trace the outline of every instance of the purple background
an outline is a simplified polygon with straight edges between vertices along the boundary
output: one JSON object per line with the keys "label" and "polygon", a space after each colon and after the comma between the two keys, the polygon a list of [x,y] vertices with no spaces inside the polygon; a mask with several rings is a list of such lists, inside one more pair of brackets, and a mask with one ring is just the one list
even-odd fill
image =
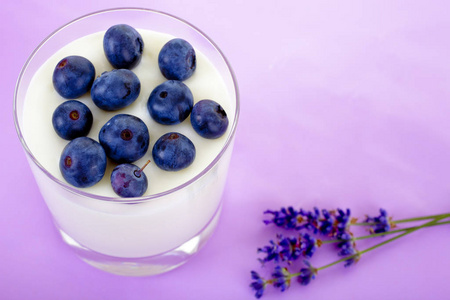
{"label": "purple background", "polygon": [[[62,2],[49,0],[2,2],[0,56],[2,61],[0,98],[4,104],[0,114],[1,129],[0,258],[0,299],[254,299],[249,286],[251,269],[266,274],[271,271],[271,265],[261,269],[255,250],[272,239],[277,230],[262,225],[262,211],[288,205],[310,209],[314,206],[325,208],[350,207],[355,216],[374,215],[383,206],[396,219],[448,211],[450,191],[450,23],[448,1],[266,1],[266,5],[258,1],[120,1]],[[148,7],[176,15],[199,27],[217,43],[232,64],[239,83],[241,99],[241,116],[225,194],[222,218],[213,237],[201,252],[184,266],[166,274],[144,278],[128,278],[104,273],[80,261],[59,238],[28,166],[15,131],[11,110],[15,83],[22,66],[37,44],[59,26],[79,16],[96,10],[125,6]],[[262,299],[446,299],[450,293],[449,277],[450,273],[450,232],[448,226],[421,231],[365,255],[356,266],[345,269],[340,265],[320,272],[315,281],[305,287],[294,282],[289,290],[282,294],[270,286]],[[316,266],[320,266],[337,258],[328,246],[311,261]],[[370,243],[360,242],[359,249],[364,249]]]}

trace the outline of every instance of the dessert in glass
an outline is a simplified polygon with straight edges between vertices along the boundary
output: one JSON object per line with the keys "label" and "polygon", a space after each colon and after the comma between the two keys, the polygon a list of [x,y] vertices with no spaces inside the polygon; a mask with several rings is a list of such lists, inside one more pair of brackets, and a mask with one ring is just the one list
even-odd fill
{"label": "dessert in glass", "polygon": [[[239,98],[236,80],[228,61],[214,42],[201,31],[189,23],[171,15],[153,10],[138,8],[120,8],[96,12],[79,18],[57,29],[36,48],[25,64],[17,82],[14,100],[14,116],[18,135],[41,193],[51,213],[56,227],[63,239],[81,259],[95,267],[111,273],[128,276],[146,276],[168,271],[181,265],[198,252],[212,234],[219,219],[222,203],[222,197],[232,152],[239,111]],[[117,164],[108,158],[105,174],[99,182],[90,187],[78,188],[68,183],[63,177],[59,168],[60,155],[69,141],[58,136],[52,125],[52,115],[57,106],[66,100],[59,95],[52,84],[52,73],[60,60],[72,54],[90,59],[95,68],[96,77],[113,69],[103,50],[103,38],[107,29],[118,24],[128,24],[137,30],[142,37],[144,44],[141,61],[131,69],[139,78],[141,86],[138,98],[130,105],[115,111],[105,111],[94,105],[89,92],[76,99],[88,106],[93,113],[93,122],[88,137],[98,141],[99,131],[106,122],[117,114],[128,114],[139,117],[148,127],[150,138],[149,149],[145,155],[133,163],[142,167],[147,161],[151,161],[144,171],[148,179],[148,188],[143,196],[128,198],[119,197],[111,188],[110,175]],[[188,41],[195,48],[197,65],[194,74],[183,82],[191,89],[195,103],[205,99],[211,99],[219,103],[226,112],[229,122],[226,132],[218,138],[208,140],[196,133],[188,119],[174,125],[163,125],[153,120],[147,109],[148,98],[154,88],[167,80],[158,67],[158,54],[165,43],[175,37]],[[169,172],[158,167],[153,162],[151,149],[160,136],[176,131],[190,138],[195,146],[196,156],[191,165],[179,171]]]}

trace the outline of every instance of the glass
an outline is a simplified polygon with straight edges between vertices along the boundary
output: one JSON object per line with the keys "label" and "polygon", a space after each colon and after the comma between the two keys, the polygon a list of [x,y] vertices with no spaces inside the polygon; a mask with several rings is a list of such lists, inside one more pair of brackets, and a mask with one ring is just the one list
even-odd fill
{"label": "glass", "polygon": [[[137,8],[121,8],[96,12],[79,18],[59,28],[43,41],[29,57],[19,76],[16,87],[14,101],[14,118],[18,135],[41,193],[53,217],[55,224],[63,239],[81,259],[97,268],[116,274],[130,276],[145,276],[166,272],[181,265],[198,252],[212,234],[218,222],[222,204],[221,199],[226,180],[239,113],[239,96],[235,77],[227,60],[218,47],[202,32],[192,25],[174,16],[153,10]],[[234,112],[230,124],[231,129],[224,145],[217,157],[199,174],[185,183],[170,190],[149,196],[128,199],[99,196],[75,188],[56,178],[42,166],[28,146],[23,134],[23,109],[28,86],[34,74],[45,61],[57,50],[76,39],[120,23],[125,23],[137,28],[148,29],[165,33],[188,40],[192,44],[210,60],[220,73],[233,103]],[[197,214],[199,206],[205,213]]]}

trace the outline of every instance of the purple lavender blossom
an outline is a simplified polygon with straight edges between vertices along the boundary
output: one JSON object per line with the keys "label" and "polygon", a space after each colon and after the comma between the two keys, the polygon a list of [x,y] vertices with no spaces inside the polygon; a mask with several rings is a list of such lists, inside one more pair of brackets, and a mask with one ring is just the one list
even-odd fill
{"label": "purple lavender blossom", "polygon": [[307,234],[301,234],[299,240],[300,238],[302,242],[301,243],[303,251],[303,256],[309,259],[310,258],[314,255],[315,252],[318,247],[317,239],[306,233]]}
{"label": "purple lavender blossom", "polygon": [[279,240],[279,244],[282,249],[280,253],[281,257],[281,261],[286,261],[290,262],[295,260],[299,258],[302,254],[302,242],[298,239],[294,237],[287,237],[283,238],[282,235]]}
{"label": "purple lavender blossom", "polygon": [[250,286],[255,292],[255,297],[259,299],[260,298],[261,298],[264,292],[266,284],[266,282],[257,272],[253,271],[251,271],[251,277],[254,281],[250,284]]}
{"label": "purple lavender blossom", "polygon": [[328,235],[332,234],[334,227],[333,228],[334,222],[333,217],[331,213],[328,211],[324,209],[322,211],[322,216],[323,216],[319,223],[319,232],[324,235]]}
{"label": "purple lavender blossom", "polygon": [[[279,241],[270,240],[268,245],[265,246],[261,248],[258,248],[258,253],[266,253],[266,257],[258,260],[262,263],[268,262],[273,260],[278,263],[279,262],[284,261],[284,255],[282,254],[283,246],[280,245]],[[277,238],[279,240],[283,239],[283,235],[279,234],[278,233]]]}
{"label": "purple lavender blossom", "polygon": [[299,212],[300,215],[304,217],[305,222],[300,226],[300,230],[304,228],[311,231],[316,234],[319,230],[319,223],[320,213],[319,209],[315,207],[312,211],[306,211],[302,209]]}
{"label": "purple lavender blossom", "polygon": [[290,275],[291,275],[289,271],[285,268],[280,266],[276,266],[274,271],[272,274],[272,280],[274,287],[280,288],[282,292],[283,292],[290,287],[291,278]]}
{"label": "purple lavender blossom", "polygon": [[306,211],[302,209],[299,212],[300,215],[304,217],[304,222],[299,227],[299,229],[306,229],[311,231],[316,234],[318,233],[330,236],[337,232],[341,232],[345,230],[348,226],[350,222],[350,211],[348,208],[345,212],[341,209],[337,209],[337,215],[334,211],[332,212],[324,209],[320,212],[318,208],[315,207],[312,211]]}
{"label": "purple lavender blossom", "polygon": [[298,238],[292,237],[285,237],[279,233],[276,240],[270,240],[268,245],[258,249],[258,252],[267,254],[263,259],[259,259],[261,263],[265,263],[273,260],[277,263],[286,261],[289,263],[296,260],[301,257],[311,258],[314,254],[318,247],[318,240],[312,236],[306,233],[301,233]]}
{"label": "purple lavender blossom", "polygon": [[356,249],[356,245],[350,232],[343,232],[336,235],[336,238],[340,240],[341,241],[337,243],[338,250],[339,248],[338,255],[344,257],[349,256],[353,256],[346,260],[344,266],[347,267],[352,265],[358,261],[359,261],[359,257],[358,252]]}
{"label": "purple lavender blossom", "polygon": [[335,217],[336,223],[335,227],[335,231],[338,233],[342,233],[347,231],[348,227],[350,224],[351,219],[350,217],[351,213],[349,208],[345,211],[341,210],[342,209],[337,209],[337,214]]}
{"label": "purple lavender blossom", "polygon": [[381,208],[380,211],[380,215],[376,217],[371,217],[367,216],[365,221],[364,222],[372,224],[371,227],[370,231],[373,233],[381,233],[389,231],[391,228],[390,220],[386,211],[387,210],[385,210]]}
{"label": "purple lavender blossom", "polygon": [[287,208],[281,208],[280,211],[276,211],[268,210],[263,213],[266,214],[271,214],[273,215],[272,220],[264,220],[265,225],[272,223],[279,227],[281,227],[287,229],[297,229],[298,225],[298,220],[297,220],[299,213],[293,207],[289,207]]}
{"label": "purple lavender blossom", "polygon": [[304,262],[306,266],[306,268],[301,268],[299,272],[300,275],[297,277],[297,281],[302,285],[308,285],[311,281],[311,280],[315,279],[315,275],[317,274],[317,269],[313,268],[309,262],[305,260]]}
{"label": "purple lavender blossom", "polygon": [[[261,298],[267,285],[272,285],[283,292],[289,288],[293,277],[300,285],[307,285],[316,277],[318,270],[322,270],[342,262],[346,268],[358,262],[361,255],[395,239],[394,238],[360,252],[356,248],[356,240],[382,235],[395,227],[396,223],[422,219],[435,219],[422,226],[413,227],[404,233],[408,233],[434,223],[444,217],[448,219],[448,214],[420,218],[408,219],[393,222],[384,209],[379,209],[380,215],[372,217],[368,215],[363,223],[357,223],[357,218],[352,218],[350,209],[320,210],[316,207],[309,211],[303,209],[295,210],[292,206],[278,210],[268,210],[263,213],[271,215],[271,220],[264,220],[265,225],[272,224],[284,229],[298,232],[298,237],[286,237],[281,234],[276,235],[276,239],[270,240],[268,245],[258,249],[258,252],[266,254],[264,258],[258,259],[263,263],[273,261],[278,264],[272,273],[270,278],[266,280],[253,270],[251,273],[253,281],[250,285],[255,293],[256,298]],[[298,273],[291,273],[287,268],[292,262],[301,258],[311,258],[323,243],[334,244],[337,249],[337,253],[341,258],[319,268],[315,268],[306,260]],[[371,235],[355,238],[350,230],[353,225],[362,225],[370,228]],[[317,239],[319,235],[325,236],[325,240]]]}
{"label": "purple lavender blossom", "polygon": [[308,211],[301,209],[297,211],[292,207],[287,208],[282,208],[278,211],[267,210],[263,213],[272,215],[272,219],[263,221],[266,225],[273,224],[279,227],[290,230],[308,230],[315,234],[319,233],[323,235],[330,236],[334,235],[336,233],[346,231],[351,221],[349,209],[345,210],[337,209],[337,211],[329,211],[324,209],[321,211],[315,206],[312,211]]}

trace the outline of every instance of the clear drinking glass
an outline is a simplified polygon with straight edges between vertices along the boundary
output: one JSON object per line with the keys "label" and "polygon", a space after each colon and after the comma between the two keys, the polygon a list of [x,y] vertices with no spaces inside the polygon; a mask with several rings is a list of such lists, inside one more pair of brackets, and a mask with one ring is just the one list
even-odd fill
{"label": "clear drinking glass", "polygon": [[[235,77],[227,60],[218,47],[201,31],[192,25],[176,17],[157,11],[139,8],[120,8],[96,12],[79,18],[59,28],[44,40],[29,57],[22,70],[17,82],[14,100],[14,118],[18,135],[41,193],[53,217],[55,224],[63,239],[83,261],[105,271],[125,276],[146,276],[168,271],[181,265],[198,252],[212,234],[218,222],[222,204],[221,198],[227,175],[239,113],[239,96]],[[61,47],[76,39],[120,23],[129,24],[136,28],[148,29],[165,33],[188,40],[197,49],[207,56],[220,73],[233,102],[234,118],[230,120],[230,129],[225,143],[219,154],[202,172],[185,183],[170,190],[150,196],[129,199],[98,196],[73,187],[55,177],[43,167],[30,150],[23,133],[23,108],[28,86],[34,74],[45,61]],[[203,214],[197,213],[200,206]]]}

